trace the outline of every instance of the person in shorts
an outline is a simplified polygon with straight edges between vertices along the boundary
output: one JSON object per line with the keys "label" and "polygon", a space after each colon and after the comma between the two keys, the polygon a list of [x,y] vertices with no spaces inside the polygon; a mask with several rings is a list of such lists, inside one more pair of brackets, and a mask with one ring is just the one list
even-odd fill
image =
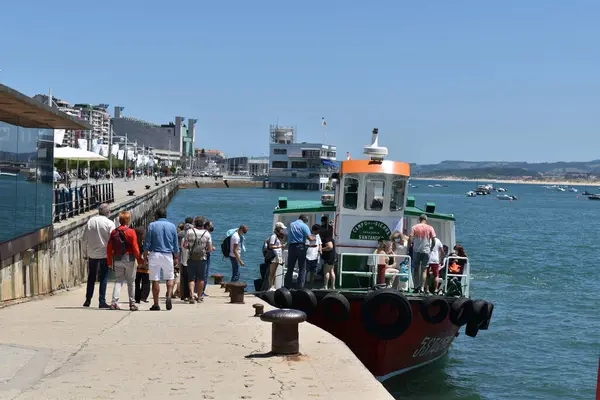
{"label": "person in shorts", "polygon": [[321,225],[316,224],[311,227],[311,232],[315,240],[307,240],[307,250],[306,254],[307,266],[307,271],[310,275],[308,279],[309,283],[313,284],[315,275],[317,270],[319,259],[322,253],[322,242],[319,234],[321,231]]}
{"label": "person in shorts", "polygon": [[[190,293],[193,294],[196,286],[199,294],[198,301],[200,302],[203,300],[202,295],[204,288],[204,279],[207,261],[207,255],[211,252],[213,247],[211,235],[209,231],[204,228],[205,222],[204,217],[196,217],[194,221],[194,228],[186,231],[185,246],[188,252],[188,280]],[[189,300],[190,304],[196,304],[196,298],[192,295]]]}
{"label": "person in shorts", "polygon": [[150,275],[150,280],[152,283],[153,305],[149,310],[156,311],[160,311],[159,302],[161,271],[166,282],[166,310],[172,310],[172,296],[175,276],[174,275],[174,267],[178,262],[179,247],[178,240],[177,229],[175,225],[166,219],[167,215],[166,209],[160,207],[155,214],[155,221],[149,224],[145,239],[144,250],[144,261],[149,265]]}

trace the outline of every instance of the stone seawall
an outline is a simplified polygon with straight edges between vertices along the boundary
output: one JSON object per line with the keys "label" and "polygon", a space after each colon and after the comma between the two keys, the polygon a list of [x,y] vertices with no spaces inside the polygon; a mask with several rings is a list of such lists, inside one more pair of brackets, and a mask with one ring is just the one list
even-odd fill
{"label": "stone seawall", "polygon": [[[193,178],[179,178],[179,188],[182,189],[205,188],[235,188],[258,187],[265,187],[263,180],[220,178],[195,177]],[[224,179],[228,180],[226,186]]]}
{"label": "stone seawall", "polygon": [[[84,228],[87,222],[92,216],[97,215],[97,211],[93,211],[54,225],[54,234],[51,240],[36,247],[1,261],[0,268],[0,306],[20,300],[51,293],[57,290],[70,288],[84,283],[87,279],[87,264],[82,256],[82,237]],[[161,207],[166,207],[180,187],[177,179],[145,192],[139,190],[139,194],[133,197],[117,197],[115,203],[111,203],[111,219],[116,219],[120,211],[132,211],[132,226],[145,226],[152,221],[155,210]],[[128,188],[142,183],[131,183]]]}

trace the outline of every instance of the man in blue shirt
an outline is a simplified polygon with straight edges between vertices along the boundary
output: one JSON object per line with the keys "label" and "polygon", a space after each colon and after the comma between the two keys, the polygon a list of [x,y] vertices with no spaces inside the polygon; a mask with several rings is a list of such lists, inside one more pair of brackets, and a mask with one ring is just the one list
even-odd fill
{"label": "man in blue shirt", "polygon": [[166,209],[162,208],[155,212],[155,221],[149,224],[145,239],[144,248],[144,261],[149,264],[150,276],[150,281],[152,281],[152,290],[154,303],[150,310],[155,311],[161,310],[158,303],[160,288],[160,275],[162,271],[164,277],[167,282],[166,309],[171,311],[172,305],[171,299],[174,283],[174,267],[178,262],[179,248],[177,230],[174,224],[166,220],[167,214]]}
{"label": "man in blue shirt", "polygon": [[288,249],[287,268],[284,285],[287,288],[292,288],[293,282],[293,273],[296,262],[298,262],[298,271],[297,288],[300,289],[304,287],[306,275],[306,255],[307,249],[306,244],[307,238],[310,242],[316,239],[311,233],[307,223],[309,218],[305,215],[301,214],[298,219],[289,225],[288,234]]}

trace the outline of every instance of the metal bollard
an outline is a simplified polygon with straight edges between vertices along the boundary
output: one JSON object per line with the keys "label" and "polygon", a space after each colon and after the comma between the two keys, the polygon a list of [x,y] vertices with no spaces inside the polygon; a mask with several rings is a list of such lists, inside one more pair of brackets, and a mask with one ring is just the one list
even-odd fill
{"label": "metal bollard", "polygon": [[127,190],[129,196],[133,196],[135,192],[134,190]]}
{"label": "metal bollard", "polygon": [[151,186],[149,185],[145,185],[146,190],[149,190]]}
{"label": "metal bollard", "polygon": [[223,275],[221,274],[214,274],[210,277],[213,278],[214,282],[215,285],[222,284],[223,280]]}
{"label": "metal bollard", "polygon": [[255,317],[260,316],[263,314],[264,310],[264,305],[262,304],[257,303],[252,305],[255,310]]}
{"label": "metal bollard", "polygon": [[229,303],[236,304],[244,304],[244,292],[247,285],[245,282],[231,282],[226,285],[226,289],[229,289],[231,302]]}
{"label": "metal bollard", "polygon": [[271,353],[275,355],[294,355],[299,353],[299,341],[298,324],[302,322],[306,321],[306,314],[302,311],[291,309],[275,309],[267,312],[261,315],[261,321],[272,322],[272,342]]}

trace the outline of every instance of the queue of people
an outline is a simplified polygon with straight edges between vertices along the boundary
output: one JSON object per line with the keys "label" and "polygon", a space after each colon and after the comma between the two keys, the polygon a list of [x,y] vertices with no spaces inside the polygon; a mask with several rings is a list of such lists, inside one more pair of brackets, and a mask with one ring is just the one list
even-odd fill
{"label": "queue of people", "polygon": [[[159,311],[160,279],[166,280],[165,308],[172,310],[172,298],[178,296],[192,304],[202,302],[206,296],[205,287],[209,274],[211,253],[216,250],[212,237],[214,224],[203,216],[189,217],[177,227],[166,219],[166,209],[157,209],[154,221],[145,229],[139,227],[131,228],[131,213],[119,212],[118,227],[109,219],[110,209],[107,204],[101,204],[97,214],[88,221],[83,236],[83,252],[88,261],[89,273],[84,307],[90,307],[97,279],[100,283],[98,301],[99,308],[119,310],[119,293],[123,285],[127,284],[129,309],[135,312],[141,302],[147,302],[151,291],[153,303],[150,310]],[[414,293],[441,293],[441,284],[447,273],[459,275],[464,271],[467,255],[462,246],[456,245],[452,254],[436,236],[435,231],[427,222],[427,216],[423,214],[408,236],[396,230],[389,238],[381,238],[371,260],[377,284],[403,290],[409,290],[408,274],[412,275]],[[317,273],[322,273],[324,289],[335,289],[337,256],[331,220],[325,215],[319,225],[308,226],[308,216],[302,214],[287,227],[280,221],[263,244],[263,255],[268,269],[263,286],[263,290],[275,290],[276,269],[284,264],[283,249],[288,249],[287,266],[283,284],[287,288],[303,288],[307,282],[313,287]],[[240,268],[246,265],[242,258],[248,226],[241,225],[228,231],[221,247],[222,254],[231,264],[231,282],[240,280]],[[115,282],[110,303],[106,302],[106,294],[109,270],[114,271]],[[460,277],[453,277],[454,287],[460,287]],[[296,264],[299,268],[295,284],[293,280]],[[408,265],[408,258],[400,255],[411,255],[413,265]],[[180,288],[177,279],[180,273],[183,283]],[[446,271],[444,260],[450,256]]]}

